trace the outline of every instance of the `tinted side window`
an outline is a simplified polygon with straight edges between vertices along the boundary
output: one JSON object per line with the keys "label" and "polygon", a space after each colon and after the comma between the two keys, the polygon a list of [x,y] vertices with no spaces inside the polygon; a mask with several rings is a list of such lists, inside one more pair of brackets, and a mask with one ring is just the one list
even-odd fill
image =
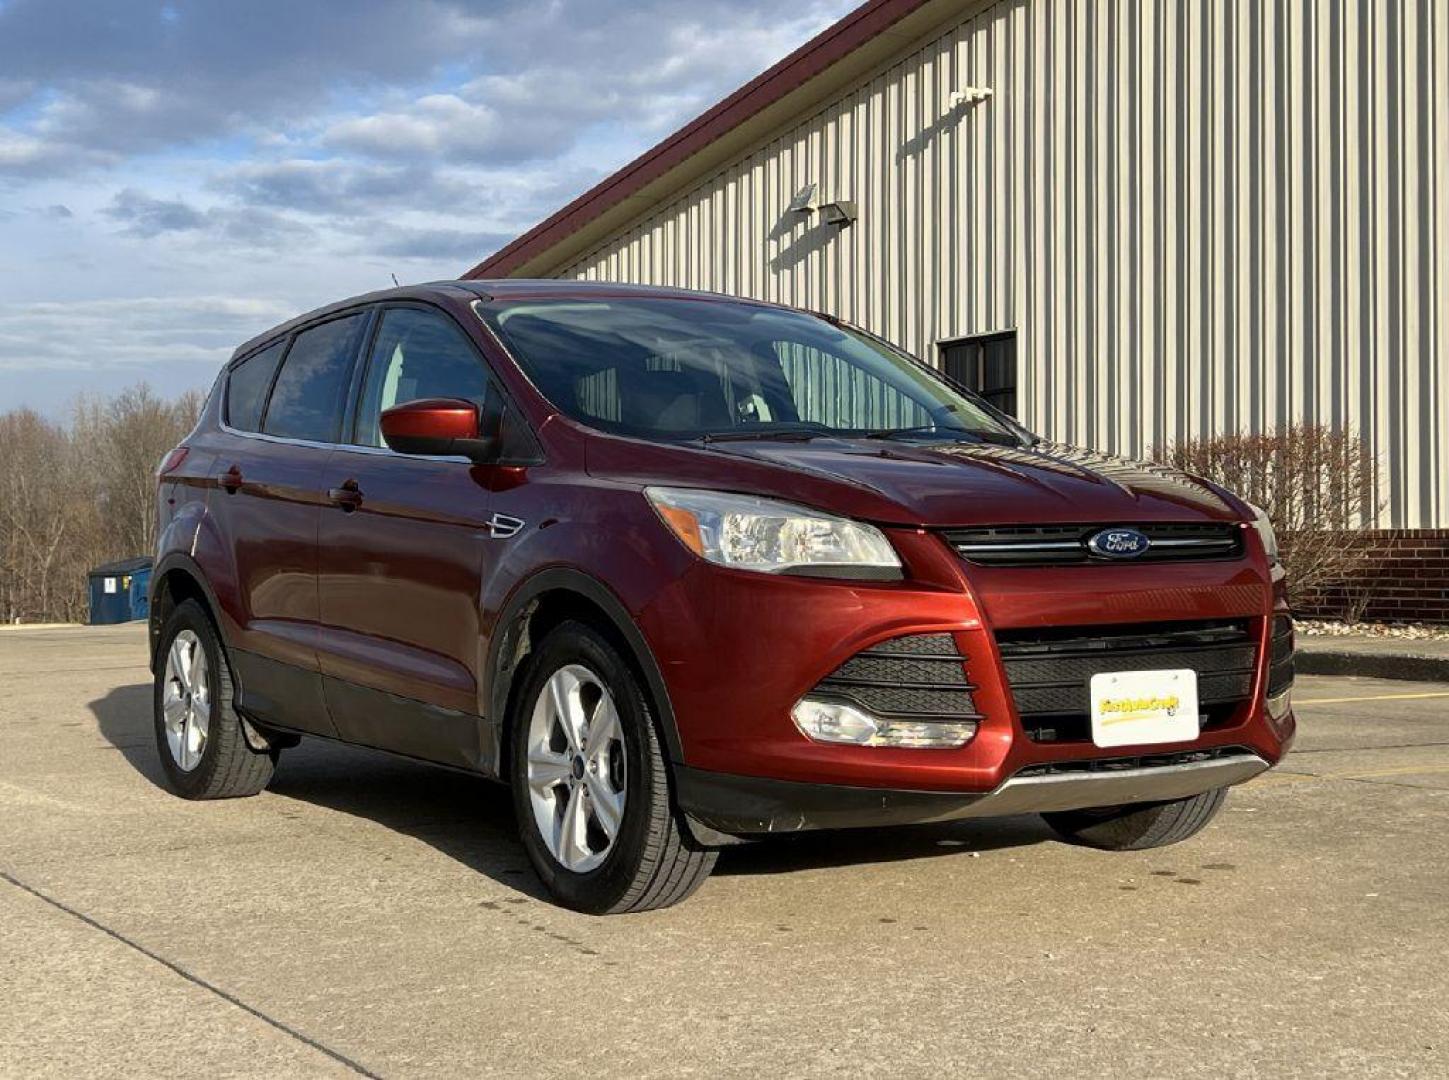
{"label": "tinted side window", "polygon": [[285,346],[284,340],[250,357],[231,370],[227,383],[226,400],[226,415],[229,426],[241,431],[258,431],[268,388]]}
{"label": "tinted side window", "polygon": [[293,438],[329,442],[336,439],[358,333],[366,317],[360,314],[333,320],[297,335],[277,378],[267,409],[263,427],[264,433]]}
{"label": "tinted side window", "polygon": [[384,446],[379,427],[380,413],[396,405],[423,398],[464,398],[482,406],[487,394],[488,373],[483,362],[461,330],[446,316],[418,309],[400,308],[387,311],[376,339],[357,415],[355,443],[368,446]]}

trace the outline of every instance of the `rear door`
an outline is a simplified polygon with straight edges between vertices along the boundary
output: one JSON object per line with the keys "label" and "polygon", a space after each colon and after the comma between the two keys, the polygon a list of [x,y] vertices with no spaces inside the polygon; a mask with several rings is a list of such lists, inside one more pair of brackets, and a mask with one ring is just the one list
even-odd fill
{"label": "rear door", "polygon": [[241,363],[229,375],[226,428],[229,436],[215,464],[217,490],[210,507],[235,559],[231,595],[218,597],[235,622],[230,638],[245,710],[260,720],[309,732],[335,734],[322,695],[317,660],[317,529],[325,495],[322,471],[338,435],[354,359],[368,317],[362,312],[323,321]]}
{"label": "rear door", "polygon": [[480,753],[476,695],[481,646],[479,603],[485,547],[490,544],[488,473],[463,458],[418,457],[395,453],[384,445],[378,426],[381,411],[420,398],[465,398],[482,406],[494,390],[483,358],[450,315],[423,305],[393,305],[381,310],[361,378],[352,427],[327,463],[325,485],[335,500],[322,510],[319,538],[320,663],[328,704],[341,735],[348,740],[466,767],[476,767]]}

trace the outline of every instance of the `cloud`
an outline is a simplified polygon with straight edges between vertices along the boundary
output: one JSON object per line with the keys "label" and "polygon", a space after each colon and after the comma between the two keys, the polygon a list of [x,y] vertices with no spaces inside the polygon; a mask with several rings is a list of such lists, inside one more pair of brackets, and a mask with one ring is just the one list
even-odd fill
{"label": "cloud", "polygon": [[149,238],[168,232],[182,232],[200,229],[206,224],[206,215],[183,201],[156,199],[136,190],[128,188],[118,193],[107,208],[102,211],[107,217],[122,224],[125,232],[138,237]]}
{"label": "cloud", "polygon": [[0,114],[20,105],[31,98],[35,91],[36,85],[33,81],[0,77]]}
{"label": "cloud", "polygon": [[121,234],[150,240],[165,235],[204,234],[208,241],[223,240],[232,245],[255,248],[273,248],[312,241],[315,231],[311,226],[293,216],[254,206],[220,205],[202,208],[181,199],[160,199],[131,187],[117,193],[100,214],[122,225]]}
{"label": "cloud", "polygon": [[55,142],[0,125],[0,178],[7,176],[26,178],[70,173],[79,169],[116,161],[114,157],[94,149],[60,142]]}
{"label": "cloud", "polygon": [[384,228],[381,233],[372,235],[366,243],[365,250],[373,255],[411,259],[442,259],[461,264],[471,259],[480,258],[511,240],[514,234],[506,232],[480,233],[465,229],[429,228]]}
{"label": "cloud", "polygon": [[199,4],[173,8],[173,18],[150,2],[94,4],[91,0],[16,0],[0,10],[0,108],[25,101],[37,84],[46,87],[46,99],[22,131],[52,147],[53,168],[94,165],[94,158],[76,155],[79,148],[124,155],[152,151],[230,135],[283,118],[314,113],[344,84],[359,92],[433,78],[442,65],[465,60],[476,46],[478,20],[461,5],[437,0],[338,0],[298,4],[289,0],[253,0],[245,4]]}
{"label": "cloud", "polygon": [[263,164],[241,166],[215,181],[216,190],[248,206],[285,209],[345,219],[356,219],[386,208],[447,210],[450,204],[476,198],[477,188],[458,177],[450,177],[428,164],[387,164],[291,159]]}
{"label": "cloud", "polygon": [[170,0],[0,0],[0,307],[0,409],[18,387],[30,397],[33,369],[72,373],[48,384],[74,386],[90,372],[169,378],[194,369],[203,379],[238,341],[301,310],[386,283],[390,271],[411,279],[451,277],[523,231],[854,6],[858,0],[803,0],[786,10],[774,0],[253,0],[244,5]]}
{"label": "cloud", "polygon": [[652,129],[675,121],[767,63],[847,7],[846,0],[817,0],[784,17],[771,0],[656,0],[629,4],[596,0],[499,0],[483,5],[454,0],[254,0],[246,5],[202,4],[160,8],[149,2],[95,4],[89,0],[15,0],[0,11],[0,113],[26,103],[24,119],[0,133],[0,172],[16,175],[64,175],[113,164],[130,156],[266,132],[306,141],[320,129],[320,146],[387,160],[519,161],[565,152],[586,126],[606,116]]}
{"label": "cloud", "polygon": [[[105,369],[165,362],[221,363],[240,342],[295,313],[291,305],[283,301],[227,296],[200,296],[188,298],[152,297],[64,302],[0,303],[0,370],[79,369]],[[117,326],[125,326],[125,333],[116,333]]]}
{"label": "cloud", "polygon": [[347,119],[332,125],[320,138],[321,145],[376,158],[409,161],[460,161],[496,164],[533,159],[554,154],[565,148],[572,132],[560,130],[558,123],[521,123],[486,102],[471,102],[456,94],[428,94],[402,109]]}
{"label": "cloud", "polygon": [[447,94],[430,91],[410,101],[392,102],[374,112],[345,118],[326,127],[318,141],[325,147],[383,160],[430,160],[495,165],[557,158],[571,149],[591,125],[612,121],[656,133],[704,107],[733,82],[743,81],[833,15],[840,4],[807,5],[795,18],[780,19],[774,4],[699,0],[693,3],[507,5],[508,14],[494,16],[491,25],[510,46],[507,54],[493,57],[499,70],[473,78]]}

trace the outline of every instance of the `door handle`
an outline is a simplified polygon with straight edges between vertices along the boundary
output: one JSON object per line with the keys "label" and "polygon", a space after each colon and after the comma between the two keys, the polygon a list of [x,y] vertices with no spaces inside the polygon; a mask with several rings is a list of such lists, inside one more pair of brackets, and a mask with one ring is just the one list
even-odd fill
{"label": "door handle", "polygon": [[220,481],[222,488],[229,494],[236,494],[243,485],[243,474],[237,465],[233,464],[222,474]]}
{"label": "door handle", "polygon": [[359,508],[362,503],[362,494],[356,480],[349,479],[340,486],[328,489],[328,498],[332,503],[348,513],[352,512]]}

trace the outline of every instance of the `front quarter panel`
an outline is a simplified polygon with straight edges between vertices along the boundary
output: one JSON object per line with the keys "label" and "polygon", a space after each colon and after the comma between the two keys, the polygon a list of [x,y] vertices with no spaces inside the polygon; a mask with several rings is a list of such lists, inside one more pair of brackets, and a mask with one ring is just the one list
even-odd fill
{"label": "front quarter panel", "polygon": [[[488,541],[498,545],[496,559],[485,581],[481,599],[483,640],[496,655],[503,626],[518,611],[520,598],[538,592],[537,583],[547,577],[559,583],[571,576],[579,585],[574,589],[630,622],[620,630],[637,635],[640,613],[655,598],[660,581],[680,577],[695,560],[683,547],[671,539],[639,490],[596,479],[579,470],[536,470],[528,483],[494,494],[496,508],[527,523],[512,539]],[[499,659],[481,664],[479,711],[482,715],[501,720],[494,685]]]}

